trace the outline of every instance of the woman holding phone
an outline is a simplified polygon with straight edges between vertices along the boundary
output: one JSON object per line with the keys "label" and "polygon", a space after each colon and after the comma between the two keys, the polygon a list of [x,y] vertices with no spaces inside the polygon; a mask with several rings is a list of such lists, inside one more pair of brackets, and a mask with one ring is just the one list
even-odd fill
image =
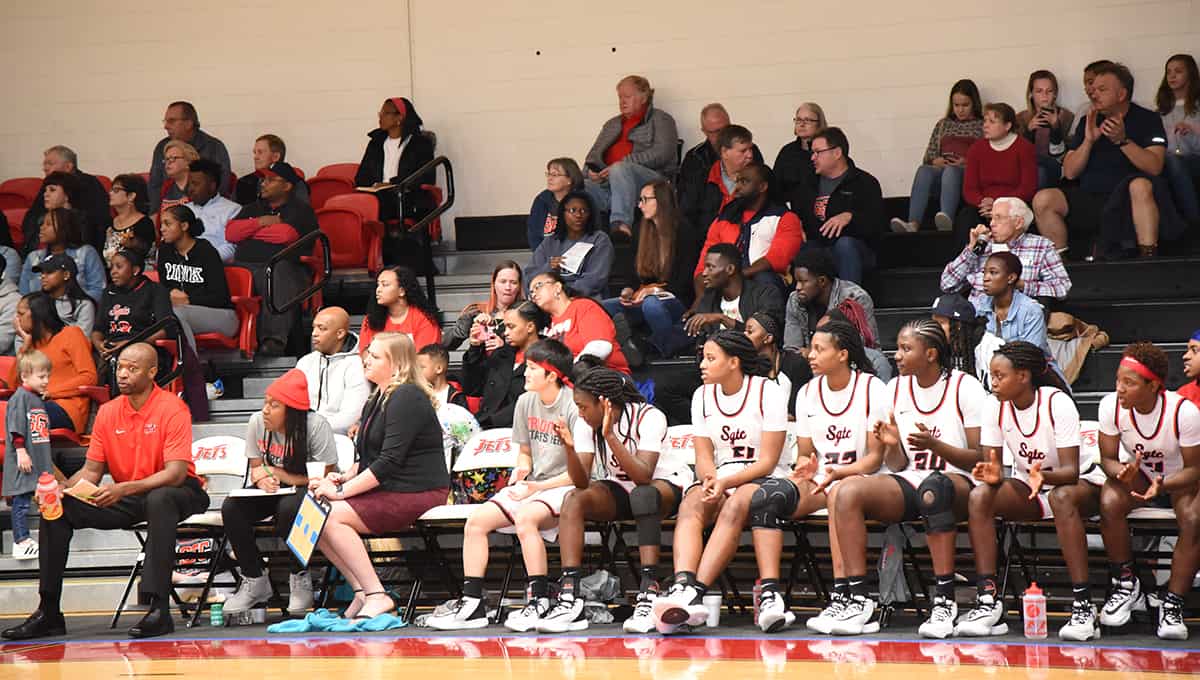
{"label": "woman holding phone", "polygon": [[1030,73],[1026,93],[1027,109],[1017,114],[1017,131],[1036,147],[1039,189],[1057,185],[1062,173],[1062,159],[1067,150],[1066,145],[1075,116],[1071,111],[1058,105],[1057,100],[1059,88],[1055,74],[1048,70],[1038,70]]}

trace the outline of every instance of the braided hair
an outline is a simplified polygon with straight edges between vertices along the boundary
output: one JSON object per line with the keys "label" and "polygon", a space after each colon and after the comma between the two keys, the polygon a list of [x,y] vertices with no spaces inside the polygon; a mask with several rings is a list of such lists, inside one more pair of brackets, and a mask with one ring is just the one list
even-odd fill
{"label": "braided hair", "polygon": [[952,366],[969,375],[978,375],[975,357],[975,350],[981,341],[986,330],[984,325],[975,320],[949,319],[949,358]]}
{"label": "braided hair", "polygon": [[817,328],[815,332],[828,334],[832,337],[836,349],[848,351],[848,364],[851,369],[866,373],[874,374],[874,366],[866,355],[862,336],[851,323],[838,320],[831,320]]}
{"label": "braided hair", "polygon": [[1051,367],[1042,349],[1035,344],[1025,341],[1009,341],[1000,347],[995,354],[1007,358],[1015,370],[1026,370],[1030,373],[1032,385],[1036,389],[1045,386],[1055,387],[1070,396],[1070,389],[1056,371]]}
{"label": "braided hair", "polygon": [[877,347],[877,341],[871,329],[865,310],[860,303],[850,298],[846,298],[836,306],[836,310],[840,311],[845,317],[858,331],[862,337],[864,346],[873,348]]}
{"label": "braided hair", "polygon": [[758,353],[753,344],[741,331],[726,329],[712,334],[707,341],[715,344],[728,356],[739,359],[742,373],[748,376],[769,376],[772,367],[770,361],[764,356]]}
{"label": "braided hair", "polygon": [[756,321],[763,329],[766,334],[772,336],[773,340],[773,345],[777,347],[780,344],[782,327],[778,318],[768,312],[760,311],[753,314],[750,318]]}
{"label": "braided hair", "polygon": [[937,350],[938,362],[942,375],[948,376],[954,367],[950,351],[950,343],[939,323],[929,318],[910,321],[902,327],[901,333],[909,332],[927,348]]}

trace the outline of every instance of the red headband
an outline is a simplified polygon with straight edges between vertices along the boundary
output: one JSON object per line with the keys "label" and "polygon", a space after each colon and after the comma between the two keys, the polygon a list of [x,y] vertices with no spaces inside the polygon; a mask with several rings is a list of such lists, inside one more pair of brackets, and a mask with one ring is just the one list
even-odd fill
{"label": "red headband", "polygon": [[1129,368],[1144,378],[1151,381],[1165,382],[1165,377],[1157,375],[1150,369],[1132,356],[1125,356],[1120,360],[1120,365]]}
{"label": "red headband", "polygon": [[533,364],[541,368],[545,371],[557,377],[560,383],[570,388],[573,388],[573,382],[557,368],[547,362],[528,360]]}

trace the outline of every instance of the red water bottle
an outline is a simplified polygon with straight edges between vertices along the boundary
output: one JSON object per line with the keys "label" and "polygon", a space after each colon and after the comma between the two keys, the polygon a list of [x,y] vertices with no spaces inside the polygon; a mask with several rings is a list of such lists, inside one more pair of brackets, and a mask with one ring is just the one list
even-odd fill
{"label": "red water bottle", "polygon": [[60,485],[52,474],[48,472],[42,472],[39,477],[35,493],[40,510],[41,518],[48,520],[56,520],[62,516],[62,491]]}
{"label": "red water bottle", "polygon": [[1046,600],[1042,590],[1037,586],[1036,582],[1032,582],[1023,595],[1022,604],[1025,637],[1032,639],[1047,639],[1047,623]]}

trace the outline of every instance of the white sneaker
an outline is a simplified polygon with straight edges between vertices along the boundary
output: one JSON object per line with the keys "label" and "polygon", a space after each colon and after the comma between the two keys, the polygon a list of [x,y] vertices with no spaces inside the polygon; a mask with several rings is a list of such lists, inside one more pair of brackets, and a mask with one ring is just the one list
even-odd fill
{"label": "white sneaker", "polygon": [[545,633],[560,633],[587,630],[589,623],[584,610],[584,600],[569,594],[560,594],[546,614],[536,622],[535,626],[538,632]]}
{"label": "white sneaker", "polygon": [[957,603],[952,599],[939,596],[935,596],[928,620],[919,627],[919,633],[922,637],[940,639],[944,639],[953,635],[955,626],[954,622],[958,615]]}
{"label": "white sneaker", "polygon": [[878,632],[880,625],[876,616],[877,604],[873,599],[859,595],[854,595],[847,599],[845,605],[837,616],[831,619],[830,633],[837,635],[856,635]]}
{"label": "white sneaker", "polygon": [[1067,623],[1062,626],[1059,631],[1059,636],[1062,640],[1082,642],[1101,638],[1101,633],[1094,605],[1090,602],[1076,600],[1073,604],[1071,616]]}
{"label": "white sneaker", "polygon": [[1126,625],[1129,621],[1134,611],[1146,611],[1146,595],[1142,593],[1140,579],[1135,578],[1128,581],[1112,579],[1108,596],[1099,615],[1099,623],[1104,626],[1119,627]]}
{"label": "white sneaker", "polygon": [[817,615],[806,620],[806,627],[810,630],[824,634],[829,634],[834,619],[839,616],[846,603],[845,602],[846,598],[835,591],[831,596],[830,604]]}
{"label": "white sneaker", "polygon": [[265,605],[272,596],[273,592],[268,575],[265,573],[258,577],[243,577],[235,593],[224,602],[224,611],[228,613],[250,610],[256,607]]}
{"label": "white sneaker", "polygon": [[960,617],[952,633],[957,636],[970,637],[980,637],[1002,635],[1008,633],[1008,625],[1003,621],[1004,611],[1003,603],[994,596],[989,594],[977,595],[975,607]]}
{"label": "white sneaker", "polygon": [[27,539],[19,543],[14,544],[12,558],[19,560],[31,560],[39,558],[39,543],[31,538]]}
{"label": "white sneaker", "polygon": [[516,632],[527,632],[535,629],[539,621],[546,615],[550,608],[549,597],[537,597],[530,599],[521,610],[510,613],[504,623],[505,627]]}
{"label": "white sneaker", "polygon": [[783,596],[773,589],[765,589],[760,594],[758,611],[757,624],[764,633],[776,633],[791,625],[795,620],[795,615],[787,609]]}
{"label": "white sneaker", "polygon": [[652,591],[645,591],[638,594],[633,613],[623,624],[623,629],[626,633],[643,634],[649,633],[655,630],[655,623],[653,613],[653,604],[659,595]]}
{"label": "white sneaker", "polygon": [[702,601],[702,597],[698,589],[693,586],[676,583],[664,594],[654,600],[652,610],[656,628],[660,633],[667,634],[678,632],[679,626],[686,625],[695,627],[701,625],[707,620],[708,612]]}
{"label": "white sneaker", "polygon": [[1164,598],[1160,604],[1157,635],[1160,639],[1187,640],[1189,635],[1188,629],[1183,620],[1183,612],[1182,607],[1175,603],[1172,598]]}
{"label": "white sneaker", "polygon": [[953,222],[952,218],[943,212],[940,211],[935,214],[934,220],[937,231],[948,232],[953,230]]}
{"label": "white sneaker", "polygon": [[288,613],[296,615],[305,613],[313,607],[314,601],[312,581],[307,570],[289,575],[289,597],[287,609]]}
{"label": "white sneaker", "polygon": [[444,611],[436,612],[426,620],[426,626],[436,630],[456,630],[477,629],[487,626],[489,622],[484,599],[464,595],[456,600],[451,601]]}
{"label": "white sneaker", "polygon": [[903,220],[899,218],[892,218],[890,221],[890,228],[895,233],[916,233],[919,229],[919,224]]}

